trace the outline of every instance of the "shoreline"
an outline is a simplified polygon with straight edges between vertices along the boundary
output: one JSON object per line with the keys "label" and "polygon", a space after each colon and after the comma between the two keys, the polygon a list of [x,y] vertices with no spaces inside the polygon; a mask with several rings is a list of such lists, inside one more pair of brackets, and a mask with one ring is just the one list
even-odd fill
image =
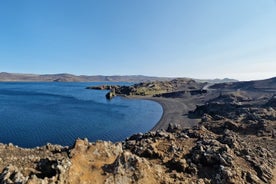
{"label": "shoreline", "polygon": [[195,126],[201,120],[197,119],[192,119],[188,117],[188,112],[195,109],[196,105],[198,102],[196,99],[192,98],[187,99],[179,98],[170,98],[158,97],[144,96],[140,96],[134,95],[136,96],[120,96],[122,97],[130,99],[137,99],[148,100],[156,102],[160,104],[163,110],[162,115],[160,119],[149,131],[154,131],[164,129],[165,131],[168,127],[170,123],[178,125],[183,128],[189,128]]}

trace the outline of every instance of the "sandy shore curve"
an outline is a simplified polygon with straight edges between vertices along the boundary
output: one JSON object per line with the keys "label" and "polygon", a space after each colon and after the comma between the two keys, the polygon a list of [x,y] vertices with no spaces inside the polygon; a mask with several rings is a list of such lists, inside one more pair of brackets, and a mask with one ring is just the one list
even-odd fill
{"label": "sandy shore curve", "polygon": [[129,96],[126,98],[135,99],[139,99],[155,101],[161,105],[163,110],[163,113],[160,119],[156,124],[151,130],[154,131],[162,129],[167,129],[170,123],[175,124],[177,124],[184,128],[188,128],[196,125],[200,121],[197,119],[192,119],[188,117],[188,112],[195,109],[198,102],[197,99],[193,98],[183,99],[185,98],[167,98],[159,97],[139,96],[133,96],[129,97]]}

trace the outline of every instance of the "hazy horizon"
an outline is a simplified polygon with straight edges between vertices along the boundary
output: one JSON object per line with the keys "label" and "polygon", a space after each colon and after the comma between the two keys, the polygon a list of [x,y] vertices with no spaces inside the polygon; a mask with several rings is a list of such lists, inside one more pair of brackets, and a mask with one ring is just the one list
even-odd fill
{"label": "hazy horizon", "polygon": [[231,79],[241,81],[259,80],[263,80],[272,78],[276,77],[276,76],[272,76],[267,78],[251,79],[247,80],[240,80],[236,78],[232,78],[225,76],[227,77],[221,78],[199,78],[183,76],[160,76],[148,75],[134,74],[126,75],[122,74],[114,75],[106,75],[96,74],[92,75],[86,74],[78,74],[62,72],[63,73],[16,73],[10,72],[0,71],[0,75],[2,73],[6,73],[18,75],[58,75],[67,74],[77,76],[108,76],[106,77],[120,76],[124,77],[125,76],[139,76],[148,77],[171,78],[188,78],[202,80],[216,80]]}
{"label": "hazy horizon", "polygon": [[185,77],[201,79],[229,78],[241,80],[253,80],[270,78],[276,76],[276,0],[261,1],[257,0],[211,1],[182,1],[178,0],[172,1],[158,0],[148,1],[144,0],[138,1],[128,1],[124,0],[112,1],[84,1],[64,0],[56,1],[52,0],[44,1],[27,0],[23,1],[0,1],[0,67],[2,72],[17,73],[44,74],[69,73],[76,75],[139,75],[165,77]]}

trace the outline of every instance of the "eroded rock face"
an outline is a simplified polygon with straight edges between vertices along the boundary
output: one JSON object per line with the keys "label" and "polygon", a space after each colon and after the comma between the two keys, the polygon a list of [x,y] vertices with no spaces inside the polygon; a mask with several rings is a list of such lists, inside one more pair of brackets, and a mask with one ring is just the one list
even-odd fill
{"label": "eroded rock face", "polygon": [[68,148],[57,145],[48,144],[45,146],[32,149],[24,149],[10,144],[8,145],[1,145],[0,148],[1,159],[0,166],[2,171],[0,177],[0,183],[28,183],[30,184],[35,183],[67,183],[69,169],[71,165],[71,162],[67,155]]}
{"label": "eroded rock face", "polygon": [[103,167],[107,164],[112,164],[123,151],[121,143],[114,144],[110,142],[99,141],[95,143],[89,143],[88,140],[82,140],[78,139],[73,147],[70,151],[70,157],[72,164],[69,171],[69,176],[68,181],[73,184],[76,183],[104,183],[108,176],[104,173]]}

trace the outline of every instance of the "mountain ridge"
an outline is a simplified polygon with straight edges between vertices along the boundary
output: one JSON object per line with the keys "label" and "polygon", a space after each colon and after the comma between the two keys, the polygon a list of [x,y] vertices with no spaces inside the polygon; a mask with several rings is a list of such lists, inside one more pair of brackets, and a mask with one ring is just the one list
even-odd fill
{"label": "mountain ridge", "polygon": [[[173,79],[176,79],[176,77],[159,77],[155,76],[135,75],[112,75],[108,76],[102,75],[76,75],[67,73],[51,74],[40,74],[16,73],[0,72],[0,82],[139,82],[160,81],[169,81]],[[195,81],[200,82],[216,83],[233,82],[237,82],[238,80],[226,78],[222,79],[194,79]],[[186,78],[189,79],[193,79],[191,78]]]}

